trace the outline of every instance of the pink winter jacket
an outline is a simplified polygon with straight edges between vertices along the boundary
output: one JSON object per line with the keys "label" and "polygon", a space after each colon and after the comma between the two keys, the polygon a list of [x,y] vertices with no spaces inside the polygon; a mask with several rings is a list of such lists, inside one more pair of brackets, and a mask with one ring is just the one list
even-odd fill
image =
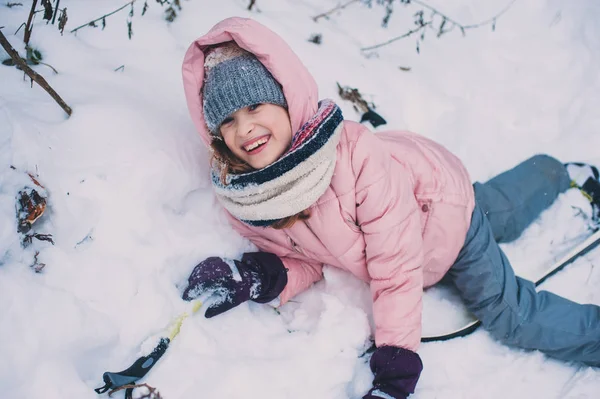
{"label": "pink winter jacket", "polygon": [[[322,278],[322,265],[326,264],[345,269],[370,285],[376,329],[375,338],[377,346],[392,345],[416,351],[420,343],[423,288],[437,283],[454,262],[464,242],[474,205],[474,195],[469,175],[459,160],[442,146],[414,133],[395,131],[374,134],[358,123],[346,120],[337,149],[337,162],[330,187],[312,207],[310,219],[283,230],[247,226],[228,214],[233,227],[261,250],[273,253],[280,257],[288,270],[288,283],[280,297],[282,304]],[[297,131],[317,110],[318,94],[316,82],[291,48],[275,33],[251,19],[229,18],[216,25],[205,35],[193,42],[186,53],[183,65],[184,88],[191,117],[204,142],[209,145],[210,137],[203,118],[201,89],[204,76],[204,49],[209,45],[234,40],[241,47],[255,54],[282,86],[287,101],[293,131]]]}

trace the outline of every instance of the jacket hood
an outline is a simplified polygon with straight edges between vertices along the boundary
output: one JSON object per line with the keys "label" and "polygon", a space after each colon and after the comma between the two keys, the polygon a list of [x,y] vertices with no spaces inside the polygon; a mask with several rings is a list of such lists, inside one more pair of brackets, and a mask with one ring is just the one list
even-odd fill
{"label": "jacket hood", "polygon": [[202,87],[204,80],[204,51],[208,46],[230,41],[234,41],[242,48],[254,54],[282,86],[287,103],[293,132],[295,132],[316,113],[318,106],[318,91],[316,82],[298,57],[281,37],[263,25],[251,19],[232,17],[224,20],[215,25],[209,32],[194,41],[188,49],[185,55],[182,68],[184,90],[189,111],[193,121],[204,143],[209,146],[211,137],[205,122],[203,112]]}

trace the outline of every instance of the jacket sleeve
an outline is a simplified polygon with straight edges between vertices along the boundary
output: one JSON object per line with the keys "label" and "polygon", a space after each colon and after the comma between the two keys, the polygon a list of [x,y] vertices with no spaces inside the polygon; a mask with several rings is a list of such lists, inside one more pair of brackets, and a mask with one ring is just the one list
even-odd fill
{"label": "jacket sleeve", "polygon": [[385,142],[378,138],[371,132],[365,131],[358,138],[353,152],[352,165],[356,179],[357,220],[364,235],[368,273],[371,277],[370,288],[373,301],[373,314],[376,328],[375,339],[377,346],[394,346],[416,351],[420,343],[423,281],[422,265],[423,259],[422,238],[420,212],[414,193],[414,185],[411,173],[399,160],[394,159],[385,146]]}
{"label": "jacket sleeve", "polygon": [[322,273],[323,263],[306,258],[302,259],[296,256],[287,256],[289,250],[273,242],[262,236],[224,210],[231,225],[239,234],[248,239],[261,251],[275,254],[279,257],[287,271],[287,283],[279,296],[279,305],[283,305],[295,296],[306,290],[316,282],[320,281],[324,275]]}

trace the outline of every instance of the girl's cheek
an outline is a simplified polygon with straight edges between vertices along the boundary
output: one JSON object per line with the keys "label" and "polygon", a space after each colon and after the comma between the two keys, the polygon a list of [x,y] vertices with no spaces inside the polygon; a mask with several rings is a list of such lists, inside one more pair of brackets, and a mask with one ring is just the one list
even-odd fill
{"label": "girl's cheek", "polygon": [[225,140],[225,144],[226,144],[230,151],[236,155],[239,155],[239,150],[235,145],[235,141],[230,139],[231,140]]}

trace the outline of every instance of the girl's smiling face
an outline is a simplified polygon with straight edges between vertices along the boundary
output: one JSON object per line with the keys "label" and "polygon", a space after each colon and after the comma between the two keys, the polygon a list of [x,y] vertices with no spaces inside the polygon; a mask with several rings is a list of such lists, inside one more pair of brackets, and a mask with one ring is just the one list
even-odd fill
{"label": "girl's smiling face", "polygon": [[224,120],[220,127],[220,132],[228,148],[239,158],[255,169],[262,169],[279,159],[290,147],[292,139],[292,130],[289,115],[286,109],[278,105],[263,103],[249,106],[236,111]]}

